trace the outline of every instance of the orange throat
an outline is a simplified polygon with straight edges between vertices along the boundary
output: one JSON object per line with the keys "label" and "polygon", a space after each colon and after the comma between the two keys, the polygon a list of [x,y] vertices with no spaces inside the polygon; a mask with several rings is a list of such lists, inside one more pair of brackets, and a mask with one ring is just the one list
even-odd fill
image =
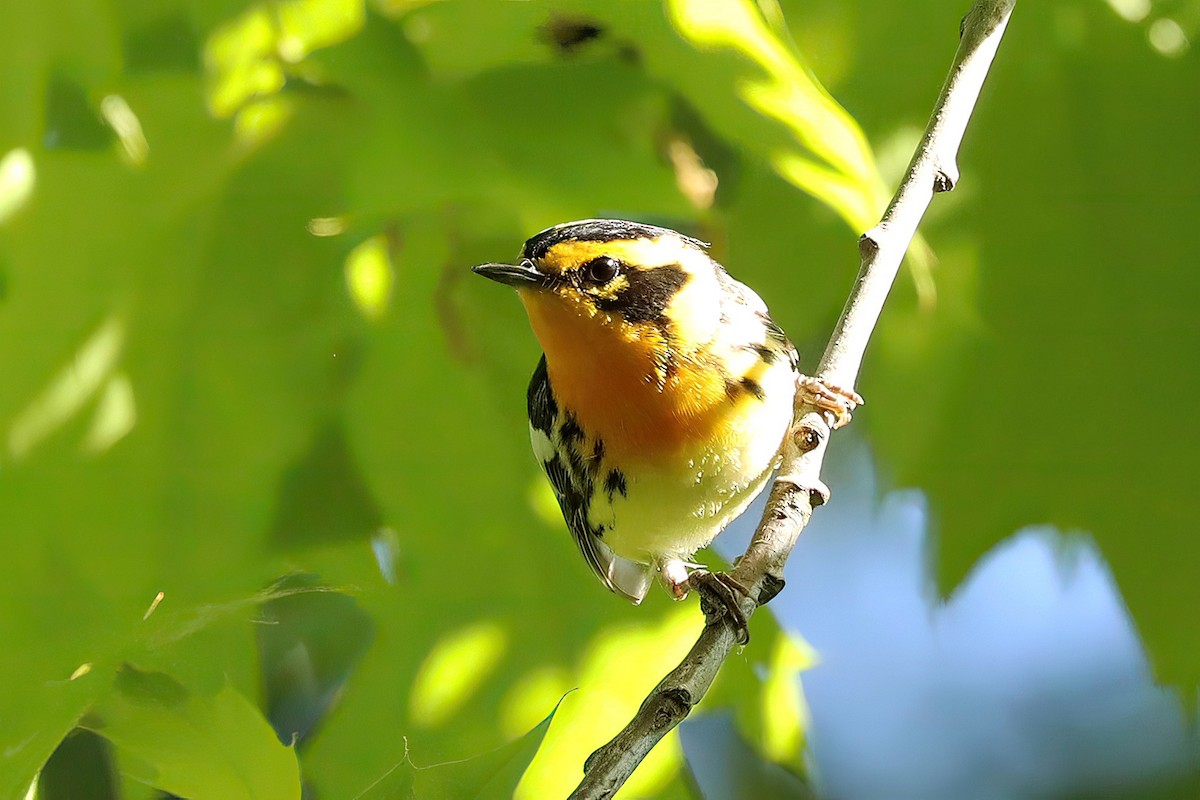
{"label": "orange throat", "polygon": [[620,461],[649,461],[659,463],[666,457],[685,457],[699,445],[719,436],[732,408],[724,379],[713,366],[701,364],[688,354],[667,358],[667,340],[661,328],[651,323],[632,324],[562,302],[559,298],[532,291],[520,291],[534,331],[545,352],[549,377],[559,407],[570,411],[588,436],[603,438],[606,454]]}

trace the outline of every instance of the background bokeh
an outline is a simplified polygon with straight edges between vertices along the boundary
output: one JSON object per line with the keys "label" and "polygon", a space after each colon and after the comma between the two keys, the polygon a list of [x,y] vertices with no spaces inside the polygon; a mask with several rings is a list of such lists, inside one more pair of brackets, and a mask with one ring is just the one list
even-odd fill
{"label": "background bokeh", "polygon": [[[585,756],[614,733],[696,636],[700,613],[657,592],[637,609],[606,594],[577,555],[527,445],[523,389],[539,352],[515,297],[469,275],[470,264],[511,257],[530,233],[571,218],[620,215],[675,227],[713,243],[713,254],[762,295],[813,366],[856,270],[855,236],[873,223],[909,158],[952,56],[965,2],[515,2],[60,0],[6,6],[0,27],[0,485],[0,797],[76,797],[315,798],[565,796]],[[1019,4],[963,146],[959,188],[937,199],[886,310],[858,387],[870,401],[831,447],[832,502],[800,543],[775,614],[755,616],[752,643],[731,659],[697,719],[661,745],[629,784],[626,797],[1195,797],[1200,544],[1189,511],[1200,440],[1191,401],[1197,342],[1200,74],[1191,42],[1200,32],[1195,0],[1061,0]],[[748,519],[720,550],[731,558]]]}

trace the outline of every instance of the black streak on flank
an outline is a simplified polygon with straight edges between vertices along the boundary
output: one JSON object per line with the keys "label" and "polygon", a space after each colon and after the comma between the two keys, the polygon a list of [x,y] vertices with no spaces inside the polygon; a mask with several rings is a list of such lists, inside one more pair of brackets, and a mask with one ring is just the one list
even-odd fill
{"label": "black streak on flank", "polygon": [[574,446],[567,444],[564,448],[571,471],[580,480],[590,483],[589,471],[580,452]]}
{"label": "black streak on flank", "polygon": [[700,250],[706,249],[706,243],[665,228],[624,220],[594,219],[554,227],[544,230],[527,240],[522,251],[522,258],[537,259],[544,257],[550,248],[563,242],[572,241],[598,241],[656,239],[665,235],[675,235]]}
{"label": "black streak on flank", "polygon": [[627,485],[625,476],[619,469],[612,469],[608,474],[605,481],[605,487],[609,502],[612,503],[615,495],[619,493],[623,497],[627,497]]}
{"label": "black streak on flank", "polygon": [[545,357],[543,354],[534,372],[527,393],[527,411],[530,422],[533,427],[549,435],[552,431],[554,422],[558,414],[557,404],[549,381]]}
{"label": "black streak on flank", "polygon": [[589,507],[594,487],[592,480],[577,473],[574,477],[570,469],[557,454],[551,461],[545,463],[545,470],[555,492],[569,529],[589,562],[597,571],[604,567],[597,558],[594,547],[590,542],[590,537],[601,538],[604,532],[604,527],[590,524],[588,520]]}
{"label": "black streak on flank", "polygon": [[556,456],[553,460],[544,463],[545,470],[563,511],[567,513],[580,506],[582,501],[581,495],[565,465],[560,457]]}
{"label": "black streak on flank", "polygon": [[580,484],[572,475],[570,470],[558,455],[553,460],[545,463],[545,470],[558,499],[565,518],[575,534],[581,536],[586,533],[596,533],[594,527],[587,524],[588,511],[594,484],[585,478]]}
{"label": "black streak on flank", "polygon": [[[565,454],[570,469],[578,481],[587,483],[590,492],[592,481],[599,469],[599,461],[585,455],[583,445],[587,437],[572,413],[567,412],[565,420],[559,430],[558,436],[560,455]],[[598,452],[602,458],[604,446],[598,438],[592,449],[592,457]]]}
{"label": "black streak on flank", "polygon": [[672,264],[657,267],[631,270],[625,273],[629,283],[613,299],[596,299],[596,305],[600,310],[620,313],[629,323],[660,322],[667,307],[673,298],[691,277],[680,265]]}
{"label": "black streak on flank", "polygon": [[[545,471],[553,488],[568,528],[589,565],[602,578],[606,577],[610,558],[597,548],[596,542],[604,536],[605,526],[591,524],[589,520],[589,509],[595,487],[595,476],[599,469],[599,461],[585,467],[577,446],[579,439],[566,440],[566,430],[570,424],[578,433],[578,437],[583,439],[583,433],[573,418],[569,416],[559,432],[559,450],[551,460],[544,462]],[[538,381],[538,373],[545,374],[544,358],[535,375],[534,384],[544,384],[549,391],[548,380]],[[602,452],[603,446],[596,443],[595,448]]]}
{"label": "black streak on flank", "polygon": [[572,444],[581,440],[584,438],[584,433],[574,416],[568,411],[565,422],[563,424],[560,431],[560,438],[563,443]]}

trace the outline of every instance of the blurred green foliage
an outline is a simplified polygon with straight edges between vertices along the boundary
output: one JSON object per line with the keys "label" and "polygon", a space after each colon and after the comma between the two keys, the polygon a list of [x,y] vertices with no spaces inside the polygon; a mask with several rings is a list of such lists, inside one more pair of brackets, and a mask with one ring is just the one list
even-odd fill
{"label": "blurred green foliage", "polygon": [[[62,0],[6,8],[0,44],[0,567],[0,797],[19,797],[62,742],[40,791],[58,797],[63,759],[119,764],[127,797],[141,784],[197,797],[299,797],[299,777],[323,796],[407,796],[418,790],[507,795],[546,736],[519,790],[526,797],[561,796],[575,783],[584,756],[612,735],[696,635],[699,612],[655,595],[640,609],[617,602],[592,581],[554,511],[525,439],[524,386],[538,352],[516,302],[468,279],[467,265],[512,255],[529,233],[568,219],[611,214],[668,223],[714,242],[714,253],[762,294],[813,364],[856,268],[854,238],[881,210],[887,193],[867,140],[876,142],[888,180],[899,174],[952,56],[960,4],[684,2],[454,2]],[[1049,521],[1095,531],[1163,678],[1191,686],[1200,678],[1200,645],[1192,634],[1200,590],[1191,573],[1200,551],[1186,519],[1197,427],[1186,407],[1196,335],[1196,271],[1187,267],[1199,181],[1189,148],[1199,85],[1194,56],[1149,33],[1161,13],[1134,24],[1098,3],[1022,4],[964,146],[962,190],[936,204],[926,233],[940,259],[931,283],[901,279],[860,383],[872,403],[860,417],[898,481],[929,489],[942,524],[941,564],[952,583],[991,544],[1020,524]],[[811,657],[763,615],[749,647],[730,662],[704,708],[731,707],[752,752],[802,775],[803,709],[793,678]],[[695,796],[673,736],[638,770],[632,793]],[[423,774],[418,767],[480,755],[474,771]],[[866,135],[813,75],[821,75],[867,130]]]}

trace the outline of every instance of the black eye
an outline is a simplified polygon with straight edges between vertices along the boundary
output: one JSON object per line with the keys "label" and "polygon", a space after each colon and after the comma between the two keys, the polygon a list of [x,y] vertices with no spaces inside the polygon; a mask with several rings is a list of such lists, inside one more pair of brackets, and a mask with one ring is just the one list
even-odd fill
{"label": "black eye", "polygon": [[620,273],[620,262],[610,256],[600,256],[584,264],[584,274],[589,281],[600,284],[608,283]]}

